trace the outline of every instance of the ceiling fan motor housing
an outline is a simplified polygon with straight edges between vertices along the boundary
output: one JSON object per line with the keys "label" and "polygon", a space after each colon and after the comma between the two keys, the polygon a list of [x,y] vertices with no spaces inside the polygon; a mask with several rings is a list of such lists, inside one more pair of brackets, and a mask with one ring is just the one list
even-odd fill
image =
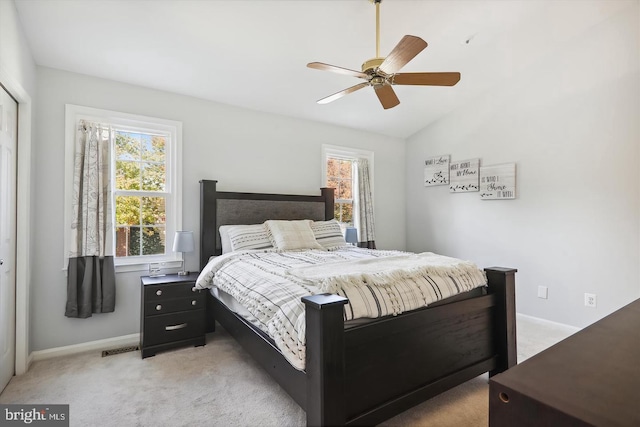
{"label": "ceiling fan motor housing", "polygon": [[385,58],[383,57],[375,57],[377,58],[373,58],[366,61],[362,64],[362,72],[367,73],[373,73],[377,72],[377,68],[384,62]]}

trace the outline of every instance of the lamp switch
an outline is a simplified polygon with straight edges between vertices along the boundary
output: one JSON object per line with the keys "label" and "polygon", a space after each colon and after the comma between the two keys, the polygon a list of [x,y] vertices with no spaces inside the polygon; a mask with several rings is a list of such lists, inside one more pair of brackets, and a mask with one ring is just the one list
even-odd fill
{"label": "lamp switch", "polygon": [[539,286],[538,289],[538,298],[547,299],[548,297],[548,288],[545,286]]}

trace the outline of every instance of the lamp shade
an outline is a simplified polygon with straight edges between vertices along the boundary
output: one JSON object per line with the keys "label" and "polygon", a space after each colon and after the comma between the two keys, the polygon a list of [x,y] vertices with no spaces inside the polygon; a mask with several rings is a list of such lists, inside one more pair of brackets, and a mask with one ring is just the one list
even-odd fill
{"label": "lamp shade", "polygon": [[194,249],[194,240],[192,231],[176,231],[173,246],[173,252],[192,252]]}
{"label": "lamp shade", "polygon": [[353,244],[357,244],[358,240],[357,233],[357,229],[354,227],[347,227],[345,231],[345,241],[348,243]]}

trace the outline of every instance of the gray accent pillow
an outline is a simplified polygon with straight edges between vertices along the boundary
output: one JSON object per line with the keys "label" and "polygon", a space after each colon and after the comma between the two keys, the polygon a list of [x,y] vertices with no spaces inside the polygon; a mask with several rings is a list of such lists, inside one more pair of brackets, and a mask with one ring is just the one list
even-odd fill
{"label": "gray accent pillow", "polygon": [[311,224],[311,228],[314,234],[316,241],[327,250],[334,250],[347,245],[339,223],[334,219],[327,221],[313,221]]}
{"label": "gray accent pillow", "polygon": [[[267,229],[264,224],[257,224],[253,225],[242,225],[228,226],[226,233],[229,238],[230,246],[231,251],[248,250],[266,250],[273,249],[273,246],[267,232]],[[224,246],[224,240],[222,240],[223,244]]]}

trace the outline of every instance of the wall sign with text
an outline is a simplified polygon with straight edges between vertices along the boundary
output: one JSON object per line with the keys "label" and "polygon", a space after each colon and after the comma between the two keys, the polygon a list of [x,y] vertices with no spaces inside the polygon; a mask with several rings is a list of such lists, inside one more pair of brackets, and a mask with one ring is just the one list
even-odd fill
{"label": "wall sign with text", "polygon": [[425,159],[424,178],[424,185],[426,186],[445,185],[449,183],[449,171],[450,155],[444,155],[440,156],[432,157],[426,160]]}
{"label": "wall sign with text", "polygon": [[458,193],[459,192],[474,192],[479,191],[479,170],[480,158],[467,160],[450,163],[449,171],[450,179],[449,186],[450,192]]}
{"label": "wall sign with text", "polygon": [[515,186],[516,164],[514,163],[500,165],[480,167],[480,193],[481,199],[486,200],[509,199],[515,199]]}

